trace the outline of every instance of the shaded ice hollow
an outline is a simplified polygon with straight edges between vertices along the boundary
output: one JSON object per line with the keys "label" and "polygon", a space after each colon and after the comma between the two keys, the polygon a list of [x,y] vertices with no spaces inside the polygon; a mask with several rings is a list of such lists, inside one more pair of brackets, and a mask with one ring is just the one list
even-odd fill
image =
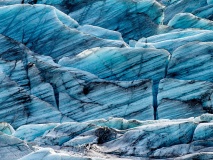
{"label": "shaded ice hollow", "polygon": [[0,5],[0,154],[1,160],[101,160],[110,159],[114,160],[165,159],[213,159],[213,95],[212,59],[213,47],[213,0],[90,0],[1,0]]}

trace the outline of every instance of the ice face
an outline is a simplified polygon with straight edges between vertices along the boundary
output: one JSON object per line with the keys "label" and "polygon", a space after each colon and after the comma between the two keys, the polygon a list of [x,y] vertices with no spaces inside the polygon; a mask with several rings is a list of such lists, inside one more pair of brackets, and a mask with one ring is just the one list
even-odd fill
{"label": "ice face", "polygon": [[[162,80],[161,80],[159,85],[158,104],[158,114],[159,118],[182,118],[182,116],[197,116],[201,114],[203,109],[210,110],[212,109],[212,104],[211,100],[212,94],[212,89],[211,89],[213,84],[209,82],[201,81],[188,80],[188,81],[184,80],[170,79],[164,79]],[[172,107],[172,110],[168,109]],[[167,113],[171,111],[173,113]]]}
{"label": "ice face", "polygon": [[[143,101],[143,106],[139,107],[132,107],[130,112],[120,112],[124,107],[116,108],[112,115],[114,116],[130,118],[139,118],[138,111],[143,108],[146,114],[138,119],[146,119],[152,115],[152,101],[154,101],[154,106],[157,107],[157,100],[156,96],[158,91],[158,81],[166,76],[169,77],[171,68],[166,69],[170,54],[165,51],[154,48],[163,48],[171,52],[185,43],[197,40],[207,41],[211,41],[211,36],[207,37],[204,35],[209,34],[213,31],[199,30],[183,30],[179,32],[177,31],[141,39],[135,44],[136,49],[130,48],[121,49],[117,48],[102,48],[87,50],[72,58],[64,58],[60,60],[59,64],[68,68],[61,67],[52,61],[51,57],[47,58],[44,56],[28,56],[34,54],[22,44],[15,42],[11,39],[6,39],[3,35],[1,43],[9,47],[7,52],[2,51],[1,70],[7,76],[25,90],[28,95],[32,95],[64,114],[63,118],[67,118],[72,121],[73,118],[80,121],[85,120],[92,119],[93,116],[87,116],[86,114],[96,111],[101,106],[105,106],[102,108],[108,111],[102,115],[99,115],[98,118],[106,118],[110,116],[109,110],[115,106],[122,104],[122,106],[128,106],[130,103],[136,106]],[[41,25],[47,26],[54,24],[54,29],[62,26],[66,30],[75,31],[83,35],[94,39],[98,37],[115,44],[120,44],[125,45],[119,33],[90,25],[79,26],[77,22],[62,12],[50,6],[38,5],[16,5],[2,8],[2,15],[3,21],[8,10],[11,10],[9,18],[5,20],[8,23],[15,14],[19,13],[11,23],[5,28],[3,33],[18,41],[28,46],[31,50],[36,51],[41,54],[40,50],[51,44],[49,41],[47,46],[34,49],[38,46],[33,44],[41,43],[42,46],[45,39],[35,39],[39,34],[32,32],[37,17],[33,14],[36,10],[41,11],[47,19],[45,20],[40,21]],[[130,102],[125,100],[130,95],[122,93],[117,96],[110,96],[114,103],[109,103],[105,100],[96,98],[95,95],[99,95],[98,90],[106,87],[111,89],[104,89],[108,96],[113,92],[120,93],[119,88],[123,88],[123,86],[128,86],[128,88],[135,88],[130,84],[133,82],[125,82],[114,83],[99,79],[93,75],[78,70],[74,70],[69,67],[75,67],[93,73],[101,78],[112,80],[125,80],[150,79],[154,80],[154,93],[153,91],[154,100],[149,89],[149,95],[146,99],[138,101],[139,96]],[[31,15],[31,26],[26,26],[26,36],[23,34],[15,34],[12,27],[16,20],[23,19],[25,24],[24,13]],[[77,72],[82,73],[86,77],[86,81],[79,80],[84,83],[77,90],[76,86],[70,90],[64,89],[68,87],[56,77],[63,74],[63,81],[71,83],[77,84],[73,78],[69,79],[68,77]],[[86,106],[96,105],[95,109],[93,108],[87,113],[82,113],[82,119],[74,115],[69,112],[79,111],[81,105]],[[144,3],[138,1],[137,4],[141,11],[152,3],[151,1]],[[51,50],[51,54],[44,54],[52,56],[57,61],[61,56],[75,56],[65,53],[55,57]],[[25,57],[21,54],[16,53],[17,50],[26,52]],[[140,91],[131,89],[135,96]],[[47,71],[53,68],[57,68],[57,71],[49,72]],[[48,31],[50,37],[56,32]],[[32,41],[29,46],[24,41]],[[142,84],[146,87],[143,90],[148,86],[150,89],[151,83],[147,85]],[[123,97],[125,98],[113,101],[118,97]],[[79,5],[78,2],[73,2],[72,5]],[[22,28],[22,25],[18,25],[14,28]],[[95,94],[91,94],[91,90],[95,90]],[[77,99],[77,95],[83,95],[82,97]],[[69,108],[75,104],[79,104],[73,108]],[[156,1],[154,6],[160,6]],[[127,115],[134,112],[134,116]],[[37,3],[50,3],[41,1]],[[14,46],[18,49],[11,50]],[[92,97],[92,101],[86,99]],[[49,18],[53,20],[50,24]],[[32,33],[30,38],[28,32]],[[140,47],[149,49],[139,49]],[[119,86],[116,90],[114,86]],[[181,113],[179,117],[184,117]],[[55,73],[57,76],[50,75]],[[14,56],[8,56],[8,53]],[[173,58],[169,64],[172,64]],[[53,122],[59,122],[58,119]],[[39,30],[39,26],[35,29]],[[19,40],[21,36],[23,40]],[[45,64],[45,67],[41,66]],[[99,84],[97,88],[96,84]],[[127,89],[129,93],[131,91]],[[144,95],[148,95],[146,92]],[[128,67],[133,65],[133,67]]]}
{"label": "ice face", "polygon": [[[128,81],[114,82],[101,79],[90,73],[76,69],[62,67],[54,62],[50,57],[36,55],[23,45],[1,35],[1,43],[4,47],[1,51],[1,56],[2,56],[0,69],[2,73],[1,94],[3,95],[0,101],[2,104],[0,109],[1,119],[11,124],[16,128],[24,124],[33,123],[55,122],[72,121],[74,120],[81,121],[97,118],[107,118],[111,116],[144,119],[152,119],[153,117],[152,98],[152,80]],[[143,111],[144,115],[140,115]],[[102,113],[103,109],[106,112]]]}
{"label": "ice face", "polygon": [[170,54],[164,50],[148,49],[141,49],[127,48],[123,49],[115,48],[96,48],[89,50],[87,50],[79,54],[73,59],[65,58],[61,59],[58,64],[68,67],[72,67],[87,71],[96,75],[101,78],[105,79],[114,80],[124,80],[122,81],[134,80],[147,79],[158,80],[162,79],[165,75],[165,71],[167,62],[169,58]]}
{"label": "ice face", "polygon": [[13,133],[13,136],[17,137],[21,139],[29,142],[33,141],[38,137],[43,135],[46,131],[51,129],[57,126],[59,124],[55,123],[51,123],[47,124],[41,124],[23,125],[16,130],[17,131]]}
{"label": "ice face", "polygon": [[212,71],[212,61],[213,63],[212,56],[213,52],[212,51],[212,47],[213,43],[211,42],[204,42],[206,43],[200,42],[193,42],[182,46],[173,52],[172,57],[169,63],[168,68],[168,73],[167,77],[180,79],[187,80],[193,80],[208,81],[213,82]]}
{"label": "ice face", "polygon": [[[185,30],[180,30],[158,35],[152,36],[147,38],[143,38],[136,42],[134,46],[137,48],[140,48],[146,45],[150,46],[149,45],[153,46],[158,49],[164,49],[170,52],[170,54],[174,54],[172,53],[178,48],[190,42],[194,42],[198,41],[203,42],[212,42],[213,40],[213,32],[208,30],[199,30],[191,29],[187,29]],[[207,35],[209,36],[206,36]]]}
{"label": "ice face", "polygon": [[94,36],[82,33],[75,28],[78,27],[78,23],[63,13],[50,6],[44,5],[37,5],[33,6],[29,5],[15,5],[11,6],[2,7],[0,12],[1,26],[0,33],[4,35],[24,44],[28,47],[33,51],[40,54],[48,55],[52,57],[56,60],[64,56],[73,56],[77,54],[86,49],[95,47],[108,46],[113,46],[120,47],[125,46],[125,43],[121,41],[106,40],[98,38]]}
{"label": "ice face", "polygon": [[[107,0],[106,2],[102,1],[95,1],[91,4],[89,4],[83,8],[79,5],[74,6],[69,15],[75,19],[81,24],[88,24],[95,25],[114,30],[120,31],[127,42],[129,39],[138,39],[143,36],[148,36],[157,32],[158,24],[163,20],[162,8],[163,8],[160,4],[155,1],[126,1],[125,3],[118,1]],[[95,10],[95,12],[90,12],[91,10]],[[160,15],[159,18],[155,16]],[[151,8],[148,11],[147,8]]]}
{"label": "ice face", "polygon": [[64,159],[101,160],[110,159],[114,160],[145,159],[212,159],[213,143],[212,138],[212,123],[213,119],[212,110],[213,85],[212,80],[212,50],[213,43],[212,2],[208,0],[93,0],[14,0],[0,1],[0,152],[1,160],[15,159],[30,160],[55,160]]}
{"label": "ice face", "polygon": [[[163,6],[155,0],[135,1],[127,0],[129,1],[111,0],[105,0],[107,1],[99,0],[94,0],[89,2],[84,0],[79,1],[71,1],[65,2],[70,6],[67,10],[64,3],[61,3],[59,8],[64,8],[63,11],[68,12],[71,17],[78,21],[81,25],[88,24],[97,26],[121,32],[125,40],[127,41],[130,39],[138,39],[143,36],[148,36],[154,34],[158,32],[158,24],[161,24],[163,17]],[[45,4],[49,4],[49,2],[44,2]],[[165,30],[167,29],[162,29]]]}
{"label": "ice face", "polygon": [[0,2],[0,6],[11,5],[17,4],[21,4],[22,0],[3,0],[1,1]]}
{"label": "ice face", "polygon": [[213,22],[209,20],[200,18],[193,15],[194,14],[188,13],[178,13],[180,14],[176,14],[169,22],[168,25],[174,28],[196,28],[201,29],[212,30],[213,28]]}
{"label": "ice face", "polygon": [[[22,152],[23,159],[39,157],[44,154],[46,158],[50,157],[54,159],[55,157],[67,155],[71,157],[79,157],[80,152],[84,152],[84,154],[81,158],[95,157],[106,158],[105,156],[115,159],[120,158],[116,157],[111,157],[114,153],[119,154],[125,153],[124,159],[131,157],[137,156],[157,158],[165,158],[163,159],[180,157],[176,159],[183,159],[186,157],[195,157],[193,156],[204,157],[209,156],[212,145],[212,122],[209,120],[213,118],[211,114],[204,114],[199,117],[186,119],[169,120],[167,119],[162,120],[136,121],[114,118],[116,119],[104,119],[82,122],[68,122],[59,124],[35,124],[26,125],[19,127],[11,137],[9,138],[16,139],[20,142],[23,142],[13,136],[17,136],[30,141],[43,147],[35,148],[35,152],[29,151],[28,153]],[[129,129],[118,125],[121,122],[125,122],[125,126],[131,126]],[[134,122],[135,126],[132,126]]]}
{"label": "ice face", "polygon": [[191,0],[159,0],[160,2],[166,6],[164,14],[165,15],[164,18],[164,24],[168,24],[168,23],[176,14],[181,13],[187,12],[185,13],[191,13],[198,8],[200,8],[206,5],[206,0],[195,0],[197,1]]}
{"label": "ice face", "polygon": [[201,123],[203,124],[199,124],[196,129],[194,133],[193,139],[194,141],[199,140],[206,140],[211,138],[212,136],[212,130],[213,124],[211,123]]}
{"label": "ice face", "polygon": [[[39,0],[35,1],[31,0],[26,1],[26,0],[22,3],[39,4],[43,4],[52,5],[62,11],[66,13],[71,17],[78,21],[82,25],[87,24],[102,27],[107,29],[119,31],[123,36],[126,41],[128,41],[131,39],[135,39],[137,40],[143,36],[149,36],[157,33],[162,32],[169,30],[169,28],[165,26],[161,26],[164,16],[163,12],[164,6],[156,1],[154,0],[145,0],[134,1],[130,0],[126,1],[114,0],[93,0],[89,2],[85,0],[77,0],[73,1],[63,0]],[[9,5],[6,3],[2,3],[2,5]],[[13,4],[16,2],[11,2],[9,3]],[[20,4],[18,1],[16,4]]]}
{"label": "ice face", "polygon": [[13,159],[18,159],[32,152],[32,151],[28,145],[27,144],[27,143],[17,138],[10,135],[4,134],[1,131],[0,134],[0,142],[1,140],[0,146],[1,150],[0,151],[1,158],[2,160]]}
{"label": "ice face", "polygon": [[[39,123],[46,121],[60,121],[61,117],[60,113],[49,104],[41,100],[36,97],[30,95],[22,88],[18,86],[15,82],[10,80],[6,75],[2,74],[1,75],[1,87],[0,91],[2,96],[1,97],[0,101],[2,105],[0,109],[1,121],[5,121],[10,123],[16,128],[20,125],[37,121]],[[47,118],[41,118],[41,114],[42,115]]]}
{"label": "ice face", "polygon": [[[127,132],[120,138],[116,140],[107,143],[102,147],[101,148],[103,152],[107,153],[111,153],[117,151],[123,152],[127,155],[149,155],[151,150],[153,149],[154,150],[159,147],[164,147],[173,145],[181,143],[185,143],[190,142],[191,139],[193,135],[193,132],[196,126],[193,122],[183,122],[179,123],[174,122],[170,123],[163,123],[156,125],[152,125],[139,127],[135,130],[132,130]],[[176,129],[179,128],[178,130]]]}
{"label": "ice face", "polygon": [[213,19],[212,16],[213,4],[212,6],[213,2],[211,5],[209,5],[199,8],[193,12],[193,14],[199,17],[204,18],[211,20]]}

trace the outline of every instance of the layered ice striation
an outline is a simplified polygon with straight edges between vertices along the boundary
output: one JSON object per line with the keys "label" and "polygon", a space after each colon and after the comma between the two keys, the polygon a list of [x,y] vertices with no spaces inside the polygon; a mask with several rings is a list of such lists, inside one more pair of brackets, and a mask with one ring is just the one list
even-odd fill
{"label": "layered ice striation", "polygon": [[82,32],[86,34],[93,35],[100,38],[114,40],[119,40],[123,41],[123,39],[121,33],[119,32],[107,29],[96,26],[90,25],[82,25],[84,26],[79,26],[77,29]]}
{"label": "layered ice striation", "polygon": [[[182,29],[141,39],[133,45],[136,48],[131,48],[127,47],[119,32],[87,24],[81,26],[75,20],[53,7],[44,5],[20,5],[3,6],[0,15],[2,18],[1,45],[7,48],[2,50],[1,69],[2,74],[10,80],[16,82],[16,87],[20,87],[31,99],[36,99],[36,104],[43,103],[54,111],[57,118],[54,119],[51,114],[46,118],[47,122],[81,121],[93,119],[97,112],[106,111],[102,114],[99,114],[97,118],[106,118],[110,116],[144,119],[151,119],[153,112],[152,106],[154,106],[154,114],[156,114],[156,107],[162,103],[157,101],[158,87],[158,82],[165,77],[170,78],[177,78],[183,80],[194,80],[211,81],[210,72],[206,69],[207,76],[203,76],[204,73],[199,73],[193,71],[198,67],[191,66],[194,70],[187,74],[188,78],[178,75],[186,71],[186,59],[181,56],[179,61],[184,61],[184,68],[178,67],[176,58],[179,52],[184,53],[181,49],[188,42],[197,45],[200,43],[194,41],[203,41],[207,49],[200,47],[198,52],[208,52],[208,45],[212,40],[212,31],[208,30],[201,30],[202,26],[198,30],[188,29],[186,30]],[[126,9],[130,9],[133,2],[140,9],[141,13],[147,11],[142,9],[152,7],[157,8],[156,13],[160,12],[161,18],[152,16],[151,11],[146,14],[156,23],[160,23],[163,15],[161,11],[162,7],[158,2],[150,0],[146,2],[138,1],[118,2],[128,6]],[[173,113],[168,109],[170,118],[184,118],[194,114],[199,115],[198,111],[203,114],[203,108],[210,112],[211,105],[191,110],[189,114],[183,114],[186,108],[183,105],[180,110],[184,111],[179,114]],[[34,122],[36,121],[40,112],[32,111],[36,113],[33,121],[28,117],[33,115],[28,107],[22,107],[19,117],[25,116],[21,123],[14,126],[15,128],[22,124]],[[82,6],[81,2],[73,1],[67,9],[74,15],[79,15]],[[38,1],[33,3],[42,3],[63,6],[69,6],[63,1]],[[12,113],[6,121],[13,124],[18,123]],[[177,15],[189,15],[189,19],[196,17],[189,13],[181,13]],[[83,6],[91,8],[97,1],[93,1],[89,7],[87,3]],[[194,78],[190,77],[192,73],[196,76],[200,74],[202,78]],[[205,64],[207,69],[211,63],[209,58]],[[107,1],[103,7],[108,5],[112,5],[112,1]],[[79,21],[87,21],[85,16],[80,20],[76,18]],[[38,122],[39,124],[43,121],[41,117]],[[32,3],[28,0],[22,3]],[[208,4],[200,3],[203,7]],[[37,18],[42,14],[43,19]],[[59,61],[58,65],[52,60]],[[197,63],[200,63],[200,57],[196,55],[199,59]],[[34,53],[37,53],[45,56],[40,56]],[[168,100],[166,106],[170,106]],[[206,22],[209,20],[200,19]],[[172,5],[163,3],[167,6]],[[3,5],[9,5],[9,2]],[[187,81],[183,83],[188,85]],[[158,97],[161,97],[161,91]],[[17,99],[14,99],[14,105]],[[180,22],[174,21],[175,24]],[[9,13],[9,17],[5,15]],[[16,33],[18,29],[20,32]]]}
{"label": "layered ice striation", "polygon": [[45,5],[34,5],[36,6],[28,5],[14,5],[10,6],[6,6],[1,8],[0,17],[1,21],[0,28],[0,34],[11,38],[25,45],[33,51],[37,53],[53,57],[54,61],[65,56],[73,56],[77,54],[86,49],[97,47],[107,46],[120,47],[125,46],[125,43],[121,41],[104,39],[89,35],[79,31],[76,29],[79,25],[77,22],[65,14],[58,10],[53,7]]}
{"label": "layered ice striation", "polygon": [[12,5],[17,4],[21,4],[22,2],[22,0],[1,0],[0,2],[0,6]]}
{"label": "layered ice striation", "polygon": [[76,1],[77,2],[70,3],[70,11],[69,15],[76,20],[81,24],[89,24],[94,25],[121,32],[125,40],[134,39],[138,39],[143,36],[148,36],[161,32],[168,29],[164,26],[159,26],[163,19],[163,6],[155,0],[138,1],[126,0],[128,1],[120,0],[105,0],[107,1],[99,0],[95,0],[88,2],[84,0],[80,2]]}
{"label": "layered ice striation", "polygon": [[[157,106],[156,102],[157,88],[159,81],[166,76],[167,64],[171,54],[164,50],[150,49],[122,48],[112,48],[94,48],[83,52],[71,59],[66,57],[59,60],[59,64],[60,64],[66,67],[72,67],[87,71],[96,75],[101,78],[111,80],[117,80],[128,81],[149,79],[153,80],[153,104],[155,111]],[[153,118],[156,118],[155,114]]]}
{"label": "layered ice striation", "polygon": [[185,28],[183,29],[190,28],[196,28],[201,29],[212,30],[213,28],[213,22],[207,19],[204,19],[196,16],[190,13],[178,13],[180,14],[176,14],[169,22],[168,25],[174,28]]}
{"label": "layered ice striation", "polygon": [[212,12],[213,10],[213,2],[212,4],[199,8],[192,12],[193,14],[199,17],[204,18],[211,20],[213,20]]}
{"label": "layered ice striation", "polygon": [[0,89],[1,97],[0,101],[1,105],[0,109],[1,121],[10,123],[15,127],[17,127],[21,125],[34,122],[39,123],[43,123],[47,122],[56,121],[56,122],[60,121],[62,117],[60,112],[55,108],[51,105],[45,102],[38,98],[28,94],[26,90],[25,91],[23,87],[18,86],[16,82],[12,81],[4,74],[0,74],[1,76],[0,81],[1,79]]}
{"label": "layered ice striation", "polygon": [[207,30],[190,29],[186,29],[184,30],[177,30],[179,31],[174,30],[173,32],[151,36],[146,38],[141,38],[140,40],[136,41],[134,45],[132,45],[132,47],[139,48],[145,48],[151,46],[157,49],[164,49],[171,53],[172,55],[174,51],[180,47],[185,45],[190,42],[212,42],[213,40],[213,31]]}
{"label": "layered ice striation", "polygon": [[129,0],[94,0],[90,1],[82,0],[73,1],[65,0],[35,0],[37,1],[31,0],[26,0],[22,3],[39,4],[43,4],[52,5],[62,11],[66,13],[71,17],[78,21],[82,25],[92,25],[101,27],[112,30],[119,31],[123,36],[126,41],[133,39],[137,40],[144,36],[148,36],[164,32],[170,30],[168,26],[161,25],[164,17],[163,9],[164,11],[164,6],[155,0],[144,0],[146,1],[141,0],[137,1]]}
{"label": "layered ice striation", "polygon": [[186,119],[172,120],[165,119],[159,120],[141,121],[120,119],[116,118],[106,119],[99,119],[78,123],[80,122],[69,122],[57,124],[44,124],[26,125],[22,126],[16,130],[12,137],[15,136],[24,140],[30,141],[27,146],[30,145],[33,150],[29,150],[29,153],[23,152],[22,159],[32,159],[46,154],[45,158],[57,159],[57,157],[66,158],[88,158],[90,157],[96,159],[134,159],[137,157],[148,157],[154,159],[185,159],[193,157],[211,157],[212,154],[211,149],[213,144],[211,139],[213,130],[212,123],[213,116],[210,114],[204,114],[198,117]]}
{"label": "layered ice striation", "polygon": [[151,79],[155,81],[159,80],[165,77],[166,72],[165,74],[166,66],[170,55],[166,50],[149,49],[119,48],[115,48],[110,47],[106,48],[94,48],[83,52],[77,55],[73,59],[67,58],[62,58],[59,62],[59,64],[68,67],[72,67],[87,71],[96,75],[101,78],[105,79],[114,80],[123,80],[125,81],[130,80]]}
{"label": "layered ice striation", "polygon": [[1,65],[0,69],[1,73],[1,80],[0,89],[2,96],[0,100],[1,104],[0,111],[0,117],[2,120],[12,124],[16,128],[23,124],[34,123],[57,122],[70,121],[74,120],[81,121],[97,118],[106,118],[112,116],[119,117],[145,119],[153,119],[152,98],[152,80],[124,81],[109,81],[101,79],[87,72],[72,68],[66,68],[54,63],[50,57],[36,55],[23,45],[1,35],[1,44],[6,47],[1,50]]}
{"label": "layered ice striation", "polygon": [[32,152],[32,149],[28,146],[26,142],[22,141],[22,140],[10,135],[5,134],[1,132],[0,133],[0,146],[1,150],[0,151],[1,159],[3,160],[14,159],[18,159]]}
{"label": "layered ice striation", "polygon": [[213,72],[212,68],[213,62],[213,43],[211,42],[191,42],[180,47],[173,52],[171,59],[168,66],[168,73],[167,77],[186,80],[193,80],[206,81],[213,82],[212,72]]}
{"label": "layered ice striation", "polygon": [[0,4],[0,152],[1,160],[15,159],[24,160],[56,160],[60,159],[95,160],[111,159],[115,160],[162,159],[212,159],[213,155],[213,117],[212,100],[213,94],[212,65],[213,41],[212,0],[93,0],[89,1],[83,0],[2,0]]}
{"label": "layered ice striation", "polygon": [[165,7],[164,16],[164,23],[167,24],[176,14],[181,13],[192,13],[199,8],[201,8],[205,6],[207,6],[207,4],[206,0],[156,0],[158,1],[167,7]]}
{"label": "layered ice striation", "polygon": [[[159,118],[179,118],[195,116],[199,115],[204,112],[203,109],[212,112],[212,99],[211,101],[212,93],[212,87],[213,83],[208,82],[204,81],[186,80],[168,79],[164,79],[162,80],[161,80],[159,85],[158,102],[158,114]],[[168,113],[172,112],[172,114]]]}

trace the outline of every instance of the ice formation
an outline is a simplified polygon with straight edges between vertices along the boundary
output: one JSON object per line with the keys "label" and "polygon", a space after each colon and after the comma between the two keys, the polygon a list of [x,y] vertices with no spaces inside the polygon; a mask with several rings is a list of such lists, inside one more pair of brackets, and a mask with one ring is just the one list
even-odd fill
{"label": "ice formation", "polygon": [[70,0],[0,0],[0,160],[103,160],[110,159],[114,160],[165,159],[213,159],[213,97],[213,0]]}

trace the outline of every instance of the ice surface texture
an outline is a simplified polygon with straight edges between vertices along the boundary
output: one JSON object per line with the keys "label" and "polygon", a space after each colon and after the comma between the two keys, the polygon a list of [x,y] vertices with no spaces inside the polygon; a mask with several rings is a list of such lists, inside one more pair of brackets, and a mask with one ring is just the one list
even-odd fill
{"label": "ice surface texture", "polygon": [[92,73],[103,79],[116,80],[135,80],[146,79],[159,80],[165,77],[165,73],[166,65],[170,55],[167,51],[163,50],[151,49],[145,49],[123,48],[124,49],[116,48],[96,48],[87,50],[77,55],[73,59],[65,58],[61,59],[58,64],[68,67],[72,67],[87,71]]}
{"label": "ice surface texture", "polygon": [[95,47],[108,46],[113,46],[120,47],[125,46],[125,43],[121,41],[117,41],[101,39],[97,37],[91,35],[85,34],[77,30],[78,23],[65,14],[61,12],[50,6],[44,5],[37,5],[33,6],[29,5],[15,5],[11,6],[1,7],[0,17],[1,21],[0,28],[0,33],[17,41],[27,46],[28,48],[37,53],[50,56],[57,60],[64,56],[73,56],[77,54],[86,49]]}
{"label": "ice surface texture", "polygon": [[[70,122],[54,124],[34,124],[24,125],[19,128],[10,136],[2,133],[2,140],[7,142],[8,149],[13,150],[16,156],[15,158],[20,157],[23,159],[35,159],[43,156],[46,159],[70,158],[77,159],[81,157],[83,159],[90,157],[97,159],[134,159],[137,157],[149,157],[154,159],[161,158],[165,159],[169,158],[174,159],[183,159],[193,157],[212,157],[211,147],[212,149],[212,129],[213,131],[212,122],[213,116],[210,114],[204,114],[199,117],[186,119],[172,120],[155,120],[145,121],[127,120],[119,118],[101,119],[83,122]],[[8,154],[7,150],[3,148],[1,154],[4,160]],[[21,148],[14,150],[18,142]],[[13,143],[9,141],[8,138],[13,139]],[[19,152],[25,147],[25,152]],[[41,146],[36,148],[35,144]],[[21,140],[29,141],[27,143]]]}
{"label": "ice surface texture", "polygon": [[[123,37],[126,41],[133,39],[137,40],[144,36],[148,36],[156,34],[170,30],[169,27],[161,25],[163,20],[164,14],[163,15],[164,6],[154,0],[141,0],[137,1],[129,0],[93,0],[89,1],[85,0],[77,0],[73,1],[65,0],[36,0],[38,1],[30,0],[25,0],[24,3],[36,4],[45,4],[52,5],[56,7],[62,11],[66,13],[71,17],[78,21],[81,26],[87,24],[102,27],[108,29],[117,31],[121,33]],[[18,4],[19,2],[15,3]]]}
{"label": "ice surface texture", "polygon": [[212,129],[213,97],[212,57],[213,49],[213,25],[212,18],[213,5],[212,0],[92,0],[2,0],[0,6],[0,156],[2,160],[14,159],[27,160],[51,160],[72,159],[77,160],[132,159],[136,160],[141,159],[212,159],[213,155]]}
{"label": "ice surface texture", "polygon": [[53,62],[50,57],[38,56],[22,45],[14,41],[3,36],[1,36],[2,45],[6,46],[1,54],[1,79],[0,90],[2,96],[0,100],[1,104],[0,111],[0,119],[12,124],[16,128],[23,124],[34,123],[55,122],[70,121],[74,120],[79,121],[87,120],[97,118],[106,118],[111,116],[144,119],[153,119],[152,98],[152,84],[151,80],[130,81],[109,81],[101,79],[87,72],[72,68],[64,68]]}

